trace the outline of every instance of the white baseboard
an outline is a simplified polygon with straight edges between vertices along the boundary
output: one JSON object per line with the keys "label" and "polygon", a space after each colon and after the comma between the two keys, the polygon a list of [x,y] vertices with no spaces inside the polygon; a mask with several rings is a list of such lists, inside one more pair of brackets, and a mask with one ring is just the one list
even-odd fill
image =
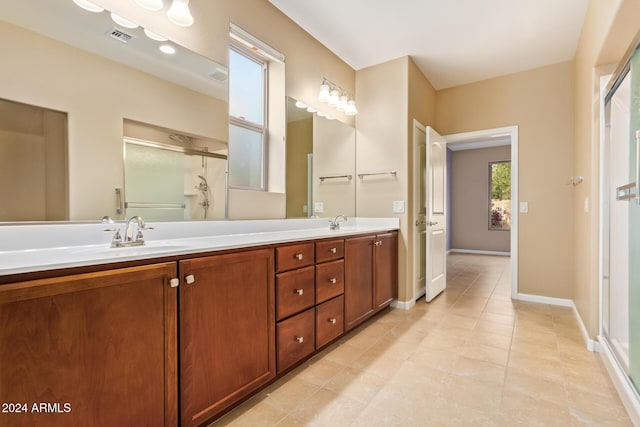
{"label": "white baseboard", "polygon": [[576,307],[574,302],[572,300],[572,307],[574,315],[577,321],[581,331],[582,335],[588,350],[594,352],[600,352],[600,347],[597,341],[591,339],[589,335],[586,327]]}
{"label": "white baseboard", "polygon": [[523,301],[539,303],[567,307],[573,307],[574,305],[572,299],[567,299],[551,297],[536,295],[519,293],[516,295],[516,299]]}
{"label": "white baseboard", "polygon": [[640,426],[640,396],[635,388],[634,388],[626,374],[617,362],[606,340],[599,336],[598,339],[598,346],[601,350],[601,357],[609,375],[628,414],[634,426]]}
{"label": "white baseboard", "polygon": [[479,250],[463,249],[450,249],[447,254],[452,253],[474,254],[481,255],[506,256],[511,256],[510,252],[490,251]]}
{"label": "white baseboard", "polygon": [[403,301],[393,300],[390,307],[404,310],[408,310],[415,305],[415,300],[405,301]]}

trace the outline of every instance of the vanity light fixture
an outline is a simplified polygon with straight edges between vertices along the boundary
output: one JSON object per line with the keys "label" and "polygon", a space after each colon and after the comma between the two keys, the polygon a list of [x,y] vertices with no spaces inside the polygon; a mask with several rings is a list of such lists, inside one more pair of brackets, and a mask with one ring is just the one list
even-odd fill
{"label": "vanity light fixture", "polygon": [[75,4],[84,9],[88,11],[96,13],[100,13],[104,11],[104,8],[101,7],[95,4],[88,0],[73,0]]}
{"label": "vanity light fixture", "polygon": [[138,27],[138,25],[133,22],[122,17],[112,12],[111,12],[110,16],[113,21],[117,24],[121,26],[126,28],[133,29]]}
{"label": "vanity light fixture", "polygon": [[143,29],[145,30],[143,30],[146,36],[151,39],[156,41],[163,42],[168,40],[167,38],[161,35],[151,31],[146,28]]}
{"label": "vanity light fixture", "polygon": [[314,113],[318,111],[318,110],[310,106],[307,107],[307,112],[312,113]]}
{"label": "vanity light fixture", "polygon": [[164,5],[162,0],[134,0],[137,5],[145,9],[152,11],[158,11],[162,9]]}
{"label": "vanity light fixture", "polygon": [[159,47],[159,50],[165,54],[172,55],[176,53],[176,49],[172,46],[168,44],[164,44]]}
{"label": "vanity light fixture", "polygon": [[308,106],[304,103],[300,101],[296,101],[295,105],[297,108],[306,109]]}
{"label": "vanity light fixture", "polygon": [[356,115],[357,111],[353,97],[348,94],[344,89],[325,78],[323,79],[318,97],[319,102],[327,102],[329,106],[337,108],[338,111],[343,112],[347,115],[352,116]]}
{"label": "vanity light fixture", "polygon": [[170,21],[176,25],[184,27],[188,27],[192,25],[194,21],[194,19],[189,9],[189,0],[172,0],[171,6],[167,12],[167,16]]}

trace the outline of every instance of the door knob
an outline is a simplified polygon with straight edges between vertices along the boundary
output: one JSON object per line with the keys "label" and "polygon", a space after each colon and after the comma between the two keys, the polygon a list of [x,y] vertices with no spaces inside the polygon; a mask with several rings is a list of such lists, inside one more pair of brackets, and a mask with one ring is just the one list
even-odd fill
{"label": "door knob", "polygon": [[434,226],[438,224],[438,222],[437,221],[431,222],[433,221],[430,221],[426,224],[429,226]]}
{"label": "door knob", "polygon": [[427,223],[423,220],[416,220],[415,223],[416,226],[424,225]]}

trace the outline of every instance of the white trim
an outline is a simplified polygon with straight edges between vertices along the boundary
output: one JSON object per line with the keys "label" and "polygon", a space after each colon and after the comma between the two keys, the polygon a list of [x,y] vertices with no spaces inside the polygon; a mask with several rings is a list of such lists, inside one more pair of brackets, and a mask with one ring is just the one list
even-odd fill
{"label": "white trim", "polygon": [[390,307],[398,309],[407,310],[411,309],[416,303],[416,301],[414,300],[407,301],[403,301],[393,300]]}
{"label": "white trim", "polygon": [[516,215],[512,215],[510,247],[511,253],[511,294],[512,298],[517,299],[518,295],[518,241],[519,213],[517,208],[519,205],[519,195],[518,191],[519,175],[519,145],[518,140],[519,130],[517,125],[505,127],[447,135],[444,135],[449,149],[452,144],[466,144],[472,141],[480,141],[484,139],[510,137],[511,145],[511,162],[512,166],[511,183],[511,191],[512,207],[515,207]]}
{"label": "white trim", "polygon": [[605,192],[605,178],[604,173],[605,167],[604,163],[605,159],[605,144],[606,140],[605,131],[605,98],[607,85],[612,76],[610,73],[609,75],[600,77],[600,126],[599,173],[599,210],[598,257],[599,255],[598,264],[598,299],[598,333],[600,337],[604,335],[603,321],[604,305],[604,255],[604,206],[603,199]]}
{"label": "white trim", "polygon": [[574,303],[571,299],[567,299],[530,294],[518,293],[515,299],[522,301],[553,305],[567,307],[574,307]]}
{"label": "white trim", "polygon": [[447,252],[450,253],[454,253],[475,254],[484,255],[505,256],[511,256],[511,252],[491,251],[480,250],[464,249],[451,249]]}
{"label": "white trim", "polygon": [[616,360],[610,347],[606,340],[599,336],[598,341],[602,360],[624,406],[634,426],[640,426],[640,396],[637,391],[630,382],[629,378]]}
{"label": "white trim", "polygon": [[[413,213],[413,220],[410,225],[413,242],[412,248],[413,264],[411,291],[410,293],[413,297],[414,303],[422,295],[426,294],[426,287],[419,291],[420,295],[416,295],[416,289],[419,279],[419,263],[427,261],[419,259],[419,251],[420,240],[417,234],[417,226],[414,222],[418,219],[416,206],[420,196],[420,186],[416,185],[417,175],[420,168],[420,161],[419,156],[415,156],[417,143],[416,138],[417,129],[421,131],[425,134],[425,145],[426,143],[426,127],[414,118],[413,123],[412,134],[411,155],[413,159],[413,177],[410,178],[413,180],[413,192],[412,199]],[[426,277],[425,284],[426,286]]]}
{"label": "white trim", "polygon": [[586,327],[578,311],[574,301],[572,301],[572,305],[573,312],[583,337],[586,346],[589,351],[596,352],[600,352],[600,347],[597,341],[593,340],[589,335]]}

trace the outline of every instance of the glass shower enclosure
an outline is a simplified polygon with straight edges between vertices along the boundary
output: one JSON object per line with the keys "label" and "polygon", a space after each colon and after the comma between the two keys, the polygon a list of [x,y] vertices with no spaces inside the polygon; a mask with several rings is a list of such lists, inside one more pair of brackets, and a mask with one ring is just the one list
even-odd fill
{"label": "glass shower enclosure", "polygon": [[604,344],[610,351],[636,393],[640,390],[640,53],[638,49],[640,38],[637,38],[608,84],[605,96],[605,122],[602,167],[603,184],[602,281],[602,303],[601,334]]}

